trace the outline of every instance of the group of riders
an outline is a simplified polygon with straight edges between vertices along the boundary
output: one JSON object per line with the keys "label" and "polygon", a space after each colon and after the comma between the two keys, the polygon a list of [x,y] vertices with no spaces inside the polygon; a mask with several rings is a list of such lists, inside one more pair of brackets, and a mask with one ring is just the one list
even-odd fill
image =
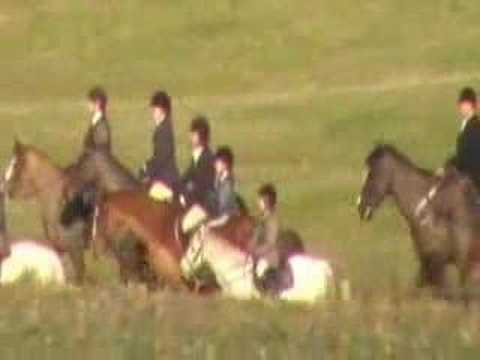
{"label": "group of riders", "polygon": [[[235,188],[234,166],[235,162],[234,153],[229,146],[220,146],[215,152],[211,150],[210,141],[211,132],[208,120],[205,116],[195,116],[190,125],[191,163],[184,173],[181,175],[177,165],[171,97],[164,91],[155,91],[150,100],[150,107],[155,128],[153,132],[153,152],[139,172],[140,179],[150,190],[150,195],[157,200],[168,201],[178,201],[186,208],[200,207],[208,216],[210,224],[221,224],[245,209],[245,205]],[[248,251],[257,258],[267,259],[269,265],[280,271],[281,264],[286,264],[286,258],[295,253],[303,252],[303,245],[299,238],[282,248],[279,241],[280,226],[277,214],[277,192],[274,184],[266,183],[259,187],[257,202],[259,214],[254,236],[248,240]],[[111,134],[108,116],[108,98],[104,89],[96,86],[87,93],[91,121],[84,140],[85,150],[99,150],[111,153]],[[83,194],[91,198],[86,189]]]}

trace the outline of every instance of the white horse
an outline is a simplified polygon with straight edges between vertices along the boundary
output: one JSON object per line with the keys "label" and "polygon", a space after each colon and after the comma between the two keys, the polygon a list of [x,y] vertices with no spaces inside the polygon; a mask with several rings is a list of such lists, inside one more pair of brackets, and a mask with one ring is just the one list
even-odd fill
{"label": "white horse", "polygon": [[334,273],[332,268],[328,261],[303,254],[297,254],[292,256],[288,259],[288,263],[292,272],[293,278],[293,286],[281,292],[279,295],[280,300],[313,303],[318,300],[326,298],[331,292],[334,287]]}
{"label": "white horse", "polygon": [[[211,268],[215,275],[223,293],[227,296],[240,299],[250,299],[259,298],[261,295],[255,283],[259,275],[259,271],[255,274],[255,267],[253,259],[249,254],[241,250],[214,234],[207,228],[201,228],[192,238],[180,265],[186,277],[190,277],[202,264],[207,263]],[[293,286],[281,292],[278,296],[280,300],[312,303],[326,297],[333,286],[333,270],[327,261],[304,255],[294,255],[288,260],[293,276]]]}
{"label": "white horse", "polygon": [[60,257],[56,251],[47,246],[31,240],[21,240],[10,245],[10,254],[0,262],[0,284],[10,284],[22,279],[26,275],[41,284],[51,284],[64,285],[66,281],[65,271]]}
{"label": "white horse", "polygon": [[206,263],[209,264],[217,279],[218,284],[226,296],[241,299],[250,299],[259,298],[260,294],[254,283],[254,262],[252,257],[248,254],[235,247],[224,239],[217,236],[205,226],[195,233],[192,238],[184,256],[181,262],[181,267],[184,274],[187,278],[191,277],[200,266]]}
{"label": "white horse", "polygon": [[48,246],[29,239],[14,239],[13,241],[7,231],[6,206],[7,201],[4,189],[6,184],[11,178],[17,162],[15,157],[9,165],[6,171],[3,182],[0,182],[0,244],[3,251],[9,251],[9,255],[0,260],[0,285],[13,283],[27,276],[33,280],[43,284],[57,284],[62,285],[66,283],[66,278],[63,264],[59,255],[55,250]]}

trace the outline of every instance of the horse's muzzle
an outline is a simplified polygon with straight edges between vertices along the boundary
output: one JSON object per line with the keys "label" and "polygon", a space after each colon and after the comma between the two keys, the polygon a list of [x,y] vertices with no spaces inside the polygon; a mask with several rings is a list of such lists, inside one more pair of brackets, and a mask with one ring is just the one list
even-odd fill
{"label": "horse's muzzle", "polygon": [[357,209],[361,220],[363,221],[367,221],[371,220],[373,213],[373,207],[364,203],[362,195],[360,195],[357,200]]}

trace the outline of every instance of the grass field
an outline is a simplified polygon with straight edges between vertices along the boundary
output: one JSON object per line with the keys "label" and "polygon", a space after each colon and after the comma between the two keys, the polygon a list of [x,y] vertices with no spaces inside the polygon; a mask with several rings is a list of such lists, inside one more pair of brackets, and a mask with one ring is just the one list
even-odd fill
{"label": "grass field", "polygon": [[[347,303],[329,303],[307,308],[270,303],[239,303],[217,299],[198,299],[164,292],[149,297],[140,289],[122,289],[109,262],[89,266],[89,276],[97,284],[74,290],[34,289],[24,286],[0,289],[0,359],[62,358],[83,359],[184,359],[476,359],[480,350],[480,310],[407,297],[417,267],[406,227],[390,203],[386,205],[370,225],[360,224],[354,204],[359,190],[364,157],[376,142],[392,142],[425,167],[436,168],[452,152],[458,124],[454,103],[459,87],[480,84],[480,27],[480,3],[469,0],[370,0],[366,1],[248,0],[122,0],[79,1],[69,0],[2,0],[0,4],[0,162],[7,163],[14,136],[45,149],[59,164],[68,164],[77,156],[87,121],[84,93],[93,84],[101,83],[109,90],[115,153],[136,170],[150,151],[148,96],[157,88],[165,88],[173,95],[179,162],[185,167],[188,157],[187,130],[191,117],[202,112],[211,119],[215,144],[230,143],[236,150],[238,187],[252,205],[255,189],[262,181],[274,181],[281,192],[282,223],[300,230],[313,254],[326,254],[344,263],[353,286],[353,300]],[[14,202],[9,209],[12,233],[42,236],[34,205]]]}

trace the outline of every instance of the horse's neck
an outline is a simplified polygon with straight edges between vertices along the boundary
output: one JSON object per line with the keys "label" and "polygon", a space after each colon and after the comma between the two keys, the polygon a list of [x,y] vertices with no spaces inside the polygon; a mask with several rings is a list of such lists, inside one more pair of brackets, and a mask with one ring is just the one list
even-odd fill
{"label": "horse's neck", "polygon": [[139,181],[124,167],[114,159],[102,158],[96,158],[98,159],[91,165],[95,167],[94,174],[94,180],[97,186],[103,191],[109,193],[121,190],[137,190],[141,187]]}
{"label": "horse's neck", "polygon": [[50,203],[51,200],[55,195],[62,194],[65,192],[67,184],[67,177],[63,171],[52,163],[45,163],[43,170],[39,166],[38,171],[44,174],[41,176],[34,176],[33,179],[34,187],[40,202],[44,203]]}
{"label": "horse's neck", "polygon": [[414,221],[416,208],[422,200],[427,194],[434,182],[434,177],[402,163],[402,168],[397,168],[394,171],[393,178],[392,195],[402,215],[409,221]]}
{"label": "horse's neck", "polygon": [[216,237],[215,235],[209,235],[215,237],[211,238],[205,239],[205,257],[215,271],[220,275],[228,276],[230,272],[234,272],[240,268],[244,270],[246,266],[251,265],[252,259],[244,252],[225,241]]}

